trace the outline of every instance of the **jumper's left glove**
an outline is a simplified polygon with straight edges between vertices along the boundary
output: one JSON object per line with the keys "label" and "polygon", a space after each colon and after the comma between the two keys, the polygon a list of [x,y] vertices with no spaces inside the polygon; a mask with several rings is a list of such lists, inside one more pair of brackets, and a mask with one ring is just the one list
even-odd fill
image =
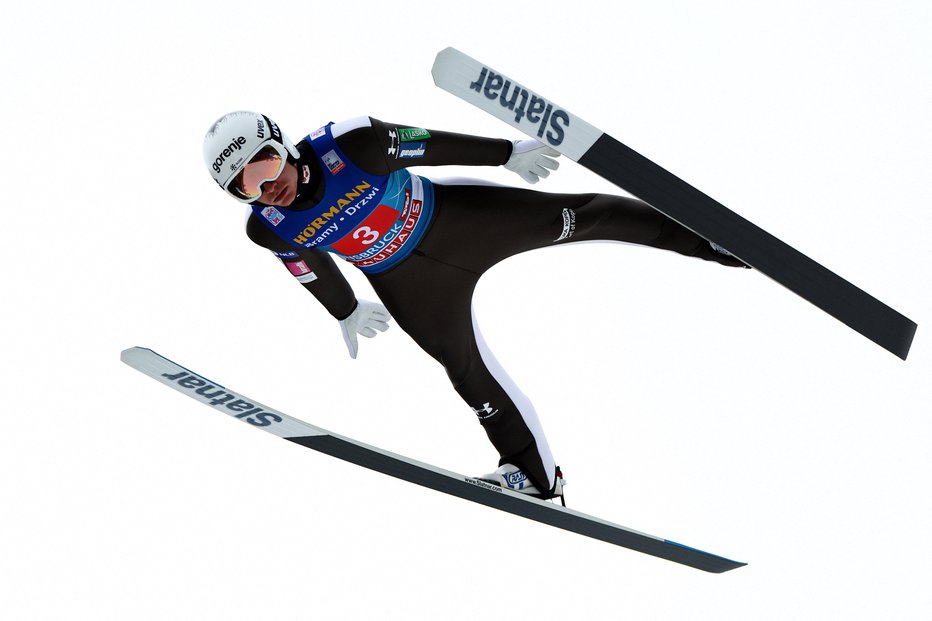
{"label": "jumper's left glove", "polygon": [[508,161],[504,164],[505,168],[516,173],[529,183],[536,183],[542,177],[546,178],[550,174],[550,170],[556,170],[560,165],[554,158],[560,155],[558,151],[535,140],[529,139],[527,140],[514,141],[513,151]]}
{"label": "jumper's left glove", "polygon": [[391,318],[386,308],[380,304],[366,301],[359,300],[356,308],[350,316],[339,322],[351,358],[356,359],[358,350],[358,341],[357,334],[361,334],[368,338],[376,337],[376,330],[383,332],[388,329],[388,322]]}

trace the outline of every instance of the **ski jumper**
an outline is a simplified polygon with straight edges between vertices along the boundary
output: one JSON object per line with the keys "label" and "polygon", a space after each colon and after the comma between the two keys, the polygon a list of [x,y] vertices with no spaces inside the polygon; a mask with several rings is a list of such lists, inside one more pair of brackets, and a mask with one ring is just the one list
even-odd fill
{"label": "ski jumper", "polygon": [[402,330],[444,367],[456,391],[472,409],[500,456],[499,465],[510,463],[522,469],[539,491],[553,490],[556,467],[543,430],[532,403],[509,378],[483,340],[472,311],[472,298],[479,279],[488,269],[504,259],[529,250],[566,243],[601,240],[642,244],[733,266],[743,266],[737,259],[717,253],[705,240],[637,199],[600,194],[552,194],[511,187],[435,182],[404,170],[409,166],[458,165],[503,165],[511,155],[512,142],[391,124],[365,117],[318,129],[298,144],[299,195],[288,208],[254,204],[246,228],[251,240],[273,251],[290,271],[337,319],[345,319],[356,307],[356,297],[330,256],[335,253],[363,270],[380,299]]}

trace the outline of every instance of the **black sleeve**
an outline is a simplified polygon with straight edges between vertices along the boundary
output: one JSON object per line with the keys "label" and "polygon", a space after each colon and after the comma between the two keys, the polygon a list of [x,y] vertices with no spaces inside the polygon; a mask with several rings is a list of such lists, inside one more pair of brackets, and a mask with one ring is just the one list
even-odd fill
{"label": "black sleeve", "polygon": [[254,214],[250,214],[246,228],[247,234],[253,242],[273,252],[290,272],[326,309],[332,316],[339,320],[345,319],[356,309],[357,301],[354,292],[329,253],[313,248],[299,248],[288,244],[279,238],[260,221]]}
{"label": "black sleeve", "polygon": [[509,140],[474,136],[417,127],[410,125],[386,123],[370,117],[371,125],[354,129],[336,138],[341,149],[362,169],[377,174],[386,174],[406,167],[421,166],[462,165],[471,166],[499,166],[508,161],[514,145]]}

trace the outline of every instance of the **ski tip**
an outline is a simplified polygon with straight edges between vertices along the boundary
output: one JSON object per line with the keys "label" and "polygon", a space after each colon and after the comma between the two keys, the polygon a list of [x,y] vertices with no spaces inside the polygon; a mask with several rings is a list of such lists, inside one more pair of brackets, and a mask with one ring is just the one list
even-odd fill
{"label": "ski tip", "polygon": [[437,53],[431,71],[432,78],[435,84],[439,87],[446,70],[445,65],[453,61],[453,57],[457,55],[462,55],[459,51],[452,47],[446,47]]}
{"label": "ski tip", "polygon": [[139,347],[131,347],[121,351],[120,360],[125,363],[129,363],[132,359],[138,355],[138,350],[143,349]]}
{"label": "ski tip", "polygon": [[121,351],[120,358],[121,361],[132,366],[132,363],[142,356],[154,354],[156,353],[152,350],[144,347],[134,346]]}
{"label": "ski tip", "polygon": [[695,558],[691,559],[692,562],[685,563],[702,570],[712,573],[719,574],[748,565],[744,562],[736,561],[701,550],[670,540],[664,540],[665,543],[699,554],[699,558]]}
{"label": "ski tip", "polygon": [[727,561],[727,565],[722,566],[721,568],[707,570],[713,573],[721,574],[738,568],[747,566],[747,563],[744,562],[734,561],[727,559],[722,559],[723,561]]}
{"label": "ski tip", "polygon": [[906,361],[919,325],[906,318],[907,326],[904,330],[901,339],[895,346],[890,348],[892,352],[904,361]]}

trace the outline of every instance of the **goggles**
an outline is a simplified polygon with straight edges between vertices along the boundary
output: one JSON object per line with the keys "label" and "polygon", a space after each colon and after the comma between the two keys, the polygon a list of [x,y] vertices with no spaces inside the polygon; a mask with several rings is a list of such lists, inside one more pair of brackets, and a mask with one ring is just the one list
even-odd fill
{"label": "goggles", "polygon": [[263,183],[277,179],[281,175],[287,161],[287,152],[284,146],[273,142],[268,142],[261,147],[235,176],[230,180],[225,188],[229,193],[239,200],[245,202],[253,202],[261,196]]}

